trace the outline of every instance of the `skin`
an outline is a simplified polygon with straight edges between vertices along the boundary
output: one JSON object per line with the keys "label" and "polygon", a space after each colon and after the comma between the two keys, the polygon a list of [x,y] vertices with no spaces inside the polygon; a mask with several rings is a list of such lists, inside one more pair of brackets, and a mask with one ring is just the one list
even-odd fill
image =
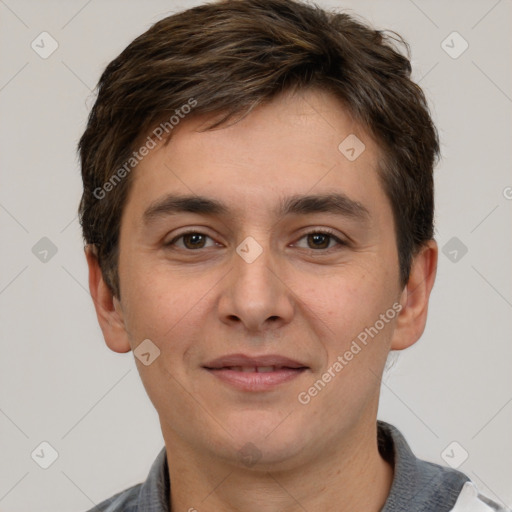
{"label": "skin", "polygon": [[[148,367],[135,359],[143,384],[159,415],[169,463],[172,510],[274,512],[311,510],[376,512],[384,505],[392,483],[393,470],[377,450],[376,421],[381,376],[390,349],[402,350],[416,342],[424,330],[429,297],[435,278],[438,248],[431,240],[415,256],[408,284],[401,288],[392,210],[376,171],[380,148],[333,96],[319,91],[283,95],[258,108],[237,124],[212,131],[197,131],[209,117],[186,118],[175,130],[169,143],[152,150],[134,170],[132,189],[122,215],[119,258],[120,298],[114,298],[103,280],[93,248],[86,247],[90,290],[107,346],[120,354],[134,349],[147,338],[160,349],[160,355]],[[286,355],[310,368],[293,380],[265,393],[242,392],[227,385],[201,367],[214,358],[231,353]],[[284,196],[340,192],[364,206],[370,214],[364,221],[329,212],[281,216],[274,214]],[[224,202],[232,213],[224,216],[184,213],[158,217],[148,225],[143,222],[143,211],[167,193],[207,196]],[[349,347],[359,333],[376,322],[396,302],[403,308],[306,406],[298,401],[298,393],[308,390]],[[366,150],[352,163],[338,149],[339,143],[352,133],[365,143]],[[255,239],[264,252],[249,264],[235,250],[248,235]],[[327,229],[349,245],[338,245],[332,237],[316,241],[305,235]],[[197,239],[179,238],[174,245],[164,246],[189,228],[206,236]],[[241,460],[240,451],[249,442],[257,460],[249,464]]]}

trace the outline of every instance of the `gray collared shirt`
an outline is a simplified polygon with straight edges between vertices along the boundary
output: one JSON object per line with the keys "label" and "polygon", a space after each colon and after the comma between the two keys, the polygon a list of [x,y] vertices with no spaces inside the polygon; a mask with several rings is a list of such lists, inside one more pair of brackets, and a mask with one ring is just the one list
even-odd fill
{"label": "gray collared shirt", "polygon": [[[415,457],[405,439],[397,428],[383,421],[378,421],[378,440],[379,450],[383,457],[394,466],[394,477],[390,493],[381,512],[447,512],[457,510],[472,512],[505,511],[500,506],[475,492],[475,498],[470,500],[470,506],[466,505],[467,501],[462,494],[463,487],[474,489],[469,483],[469,478],[459,471],[421,460]],[[131,487],[102,502],[87,512],[170,512],[169,498],[170,494],[170,484],[166,451],[165,446],[159,453],[152,466],[145,482]]]}

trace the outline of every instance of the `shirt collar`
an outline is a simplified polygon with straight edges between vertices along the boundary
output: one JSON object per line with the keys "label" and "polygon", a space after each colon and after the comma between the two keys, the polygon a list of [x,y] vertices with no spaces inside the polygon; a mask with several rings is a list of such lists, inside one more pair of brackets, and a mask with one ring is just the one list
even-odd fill
{"label": "shirt collar", "polygon": [[381,455],[386,460],[394,467],[394,476],[389,495],[381,512],[407,512],[411,510],[418,512],[428,512],[432,510],[439,512],[447,512],[451,511],[464,484],[469,478],[461,472],[419,459],[414,455],[405,439],[398,429],[392,425],[382,421],[378,421],[378,444]]}
{"label": "shirt collar", "polygon": [[166,447],[164,446],[151,466],[148,477],[141,487],[138,500],[137,512],[170,512],[170,506],[169,502],[170,492],[170,488],[168,464],[166,451]]}

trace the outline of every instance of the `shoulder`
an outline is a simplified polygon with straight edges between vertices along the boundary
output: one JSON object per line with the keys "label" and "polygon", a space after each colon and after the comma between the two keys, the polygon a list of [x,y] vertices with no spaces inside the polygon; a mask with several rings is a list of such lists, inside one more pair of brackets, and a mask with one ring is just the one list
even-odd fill
{"label": "shoulder", "polygon": [[454,507],[450,512],[511,512],[510,509],[503,506],[497,503],[480,493],[477,487],[473,482],[470,481],[465,483]]}
{"label": "shoulder", "polygon": [[468,476],[458,470],[420,459],[414,455],[404,437],[397,428],[379,420],[378,425],[378,441],[381,454],[394,468],[394,475],[391,490],[382,512],[403,512],[411,510],[418,512],[492,512],[511,512],[480,493]]}
{"label": "shoulder", "polygon": [[138,504],[138,499],[141,488],[143,484],[138,484],[129,488],[114,495],[98,504],[86,512],[136,512]]}

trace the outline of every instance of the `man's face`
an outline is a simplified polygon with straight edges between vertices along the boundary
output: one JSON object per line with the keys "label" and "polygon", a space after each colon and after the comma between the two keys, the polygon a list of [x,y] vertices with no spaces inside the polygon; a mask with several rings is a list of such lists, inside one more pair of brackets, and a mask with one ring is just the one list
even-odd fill
{"label": "man's face", "polygon": [[[377,174],[378,147],[331,95],[311,92],[297,96],[285,96],[257,109],[239,123],[211,131],[197,132],[207,118],[183,120],[168,145],[155,148],[134,171],[134,182],[122,216],[119,265],[121,296],[117,307],[126,328],[125,349],[134,349],[147,338],[161,353],[149,366],[136,362],[145,387],[158,412],[166,442],[179,443],[207,455],[233,460],[251,449],[263,463],[308,459],[331,451],[337,439],[354,432],[376,415],[380,378],[388,354],[396,321],[390,312],[401,296],[397,250],[392,211]],[[267,373],[242,372],[237,360],[213,361],[233,355],[245,355],[248,359],[268,355],[291,359],[303,369],[260,368]],[[192,212],[164,207],[169,196],[203,198],[223,204],[225,211]],[[337,146],[352,133],[365,144],[365,149],[353,162],[350,147],[343,154]],[[306,196],[340,196],[338,208],[326,199],[299,202]],[[377,322],[378,334],[359,336],[358,351],[351,342]],[[318,380],[316,391],[308,391]],[[259,366],[275,366],[264,361]]]}

